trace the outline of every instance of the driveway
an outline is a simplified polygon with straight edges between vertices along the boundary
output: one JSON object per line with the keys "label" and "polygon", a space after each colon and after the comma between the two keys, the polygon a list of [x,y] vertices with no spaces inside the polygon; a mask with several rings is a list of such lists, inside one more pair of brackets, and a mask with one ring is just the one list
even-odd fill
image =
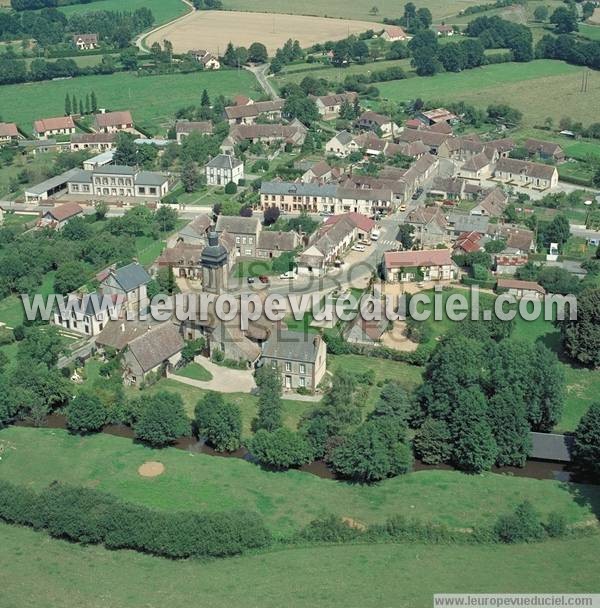
{"label": "driveway", "polygon": [[268,78],[268,73],[270,66],[269,62],[268,63],[255,66],[245,66],[246,69],[254,74],[263,90],[272,100],[276,100],[280,99],[278,93]]}
{"label": "driveway", "polygon": [[182,383],[191,386],[205,390],[210,390],[222,393],[250,393],[257,387],[251,370],[238,370],[216,365],[206,357],[197,356],[194,361],[199,364],[212,374],[212,380],[205,382],[188,378],[171,373],[167,376],[171,379]]}

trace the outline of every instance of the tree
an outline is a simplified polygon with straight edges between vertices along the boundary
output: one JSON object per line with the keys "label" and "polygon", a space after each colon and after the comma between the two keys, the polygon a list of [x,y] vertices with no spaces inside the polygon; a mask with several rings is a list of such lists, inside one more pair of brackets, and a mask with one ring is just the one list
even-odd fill
{"label": "tree", "polygon": [[72,106],[71,99],[68,93],[67,93],[65,97],[65,115],[68,116],[72,114]]}
{"label": "tree", "polygon": [[85,113],[88,114],[91,112],[91,108],[90,97],[89,93],[86,94],[85,103]]}
{"label": "tree", "polygon": [[182,361],[185,363],[189,363],[193,361],[195,357],[201,353],[204,349],[206,345],[206,342],[204,338],[201,337],[196,339],[186,341],[185,345],[181,352]]}
{"label": "tree", "polygon": [[382,417],[384,416],[393,417],[405,426],[409,416],[409,411],[412,405],[407,392],[401,385],[396,382],[388,382],[382,389],[379,398],[371,415],[372,418]]}
{"label": "tree", "polygon": [[257,417],[253,422],[253,427],[255,431],[262,429],[271,432],[282,426],[282,381],[279,369],[264,365],[256,372],[256,383],[258,387],[258,413]]}
{"label": "tree", "polygon": [[201,106],[207,108],[205,107],[210,107],[210,98],[207,89],[204,89],[202,93],[201,100]]}
{"label": "tree", "polygon": [[541,235],[541,238],[544,246],[548,248],[551,243],[557,243],[561,249],[571,236],[569,219],[565,216],[561,214],[556,216],[555,216],[551,223],[546,226]]}
{"label": "tree", "polygon": [[17,361],[25,367],[29,365],[42,364],[49,368],[54,367],[58,361],[59,356],[64,348],[64,341],[56,326],[42,327],[34,326],[27,330],[25,337],[19,344],[17,352]]}
{"label": "tree", "polygon": [[396,239],[402,244],[403,249],[408,250],[412,248],[414,244],[414,233],[415,229],[413,225],[409,224],[400,224],[398,232]]}
{"label": "tree", "polygon": [[235,182],[230,181],[226,184],[224,189],[225,193],[226,194],[231,195],[236,194],[237,190],[237,186]]}
{"label": "tree", "polygon": [[439,464],[449,461],[452,453],[451,435],[446,422],[432,418],[427,418],[415,434],[414,441],[414,448],[417,456],[424,464]]}
{"label": "tree", "polygon": [[250,442],[249,448],[251,453],[261,465],[282,469],[287,469],[291,467],[297,467],[312,461],[312,450],[305,437],[301,434],[283,427],[270,432],[265,429],[258,430]]}
{"label": "tree", "polygon": [[485,397],[480,387],[473,386],[467,389],[459,389],[458,399],[452,415],[450,428],[454,441],[453,454],[452,458],[455,465],[462,470],[473,473],[479,473],[485,470],[489,470],[496,460],[497,448],[490,426],[486,420],[487,404]]}
{"label": "tree", "polygon": [[341,476],[361,482],[374,482],[388,477],[406,473],[410,468],[412,461],[412,456],[409,448],[404,442],[404,427],[392,418],[367,421],[344,437],[342,443],[333,450],[330,460],[334,471]]}
{"label": "tree", "polygon": [[535,8],[534,13],[533,13],[535,21],[539,22],[543,22],[547,20],[549,15],[549,10],[547,6],[543,5],[540,5]]}
{"label": "tree", "polygon": [[567,318],[563,321],[559,322],[565,350],[570,357],[582,364],[596,368],[600,368],[600,289],[590,289],[584,291],[579,295],[577,305],[577,318],[571,321]]}
{"label": "tree", "polygon": [[583,416],[576,429],[573,448],[573,460],[576,466],[581,470],[591,475],[595,478],[600,478],[600,401],[591,405],[587,412]]}
{"label": "tree", "polygon": [[265,226],[269,226],[273,224],[278,220],[280,215],[280,211],[278,207],[268,207],[264,212],[263,217],[263,221]]}
{"label": "tree", "polygon": [[232,452],[238,449],[241,445],[242,420],[239,406],[225,401],[221,393],[209,392],[197,404],[195,410],[195,418],[199,432],[218,452]]}
{"label": "tree", "polygon": [[560,267],[543,267],[538,270],[537,280],[548,292],[566,295],[571,294],[575,294],[579,291],[580,285],[580,280],[574,275],[564,268]]}
{"label": "tree", "polygon": [[62,236],[68,240],[83,241],[89,240],[93,235],[93,229],[84,217],[75,217],[70,220],[63,228],[61,232]]}
{"label": "tree", "polygon": [[185,413],[182,399],[178,394],[161,391],[151,396],[147,396],[145,405],[134,428],[136,438],[146,442],[155,447],[162,447],[172,443],[178,438],[185,435],[189,432],[189,421]]}
{"label": "tree", "polygon": [[154,222],[158,227],[161,232],[171,232],[176,228],[178,219],[178,210],[170,206],[163,205],[154,213]]}
{"label": "tree", "polygon": [[521,399],[516,399],[512,391],[506,389],[495,394],[490,400],[488,410],[488,419],[497,446],[496,465],[501,466],[514,466],[523,467],[531,452],[532,447],[529,427],[525,405]]}
{"label": "tree", "polygon": [[304,124],[309,126],[313,123],[318,121],[320,117],[315,101],[302,93],[289,96],[285,101],[283,112],[284,116],[289,119],[297,119]]}
{"label": "tree", "polygon": [[91,109],[92,113],[96,113],[98,110],[98,103],[96,95],[94,91],[92,91],[91,94]]}
{"label": "tree", "polygon": [[555,31],[560,34],[567,34],[578,30],[577,15],[576,9],[575,10],[562,6],[556,9],[552,14],[549,22],[555,25]]}
{"label": "tree", "polygon": [[258,42],[253,42],[248,49],[248,60],[253,63],[257,63],[260,64],[268,62],[268,53],[265,45]]}
{"label": "tree", "polygon": [[71,261],[60,265],[54,277],[54,289],[57,294],[67,294],[73,291],[85,281],[86,271],[86,266],[82,262],[76,261]]}
{"label": "tree", "polygon": [[233,67],[237,67],[238,58],[233,45],[232,42],[229,42],[226,48],[226,51],[222,58],[223,62],[226,66]]}
{"label": "tree", "polygon": [[76,396],[70,403],[66,411],[66,418],[67,426],[70,430],[82,433],[96,432],[101,430],[106,422],[107,416],[107,412],[105,407],[99,397],[88,392],[84,392]]}
{"label": "tree", "polygon": [[125,132],[118,132],[116,140],[116,146],[113,159],[114,163],[118,165],[135,166],[137,163],[137,151],[133,135]]}

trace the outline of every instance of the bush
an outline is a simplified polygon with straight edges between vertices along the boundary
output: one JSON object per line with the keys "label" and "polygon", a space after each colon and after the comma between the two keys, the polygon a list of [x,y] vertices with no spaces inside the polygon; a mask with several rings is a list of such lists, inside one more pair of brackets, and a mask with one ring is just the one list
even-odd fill
{"label": "bush", "polygon": [[355,527],[351,527],[347,524],[338,516],[332,514],[315,519],[302,529],[299,536],[303,539],[312,542],[319,542],[340,543],[352,541],[364,534],[361,529]]}
{"label": "bush", "polygon": [[45,530],[54,537],[68,539],[75,542],[102,544],[109,548],[125,548],[168,558],[213,557],[223,557],[239,554],[246,550],[267,547],[271,542],[270,534],[259,516],[251,512],[237,511],[214,513],[164,512],[151,510],[143,506],[126,503],[115,497],[93,489],[74,487],[55,483],[38,494],[26,488],[0,480],[0,519],[10,523],[26,525]]}
{"label": "bush", "polygon": [[546,535],[539,516],[529,501],[524,501],[516,507],[513,513],[500,516],[494,528],[497,537],[499,541],[506,543],[529,542],[541,540]]}
{"label": "bush", "polygon": [[224,188],[226,194],[231,195],[235,194],[237,191],[237,185],[233,182],[228,182],[225,187],[225,190]]}
{"label": "bush", "polygon": [[70,430],[83,433],[94,432],[101,430],[106,421],[107,415],[106,409],[100,399],[95,395],[88,393],[82,393],[74,398],[70,403],[66,411],[66,418],[67,426]]}
{"label": "bush", "polygon": [[312,450],[304,435],[282,427],[270,432],[264,429],[258,430],[250,442],[249,449],[252,454],[260,464],[279,469],[285,469],[300,466],[311,461],[313,456]]}

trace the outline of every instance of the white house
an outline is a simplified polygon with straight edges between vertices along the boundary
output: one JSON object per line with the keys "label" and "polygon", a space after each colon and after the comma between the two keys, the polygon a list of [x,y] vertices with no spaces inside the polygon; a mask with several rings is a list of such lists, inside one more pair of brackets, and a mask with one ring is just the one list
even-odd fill
{"label": "white house", "polygon": [[208,185],[217,186],[224,186],[231,182],[238,185],[240,181],[244,179],[244,162],[230,155],[219,154],[206,164],[205,169],[206,180]]}
{"label": "white house", "polygon": [[356,151],[360,151],[361,147],[354,136],[349,132],[344,130],[337,134],[326,143],[325,150],[327,154],[343,158]]}

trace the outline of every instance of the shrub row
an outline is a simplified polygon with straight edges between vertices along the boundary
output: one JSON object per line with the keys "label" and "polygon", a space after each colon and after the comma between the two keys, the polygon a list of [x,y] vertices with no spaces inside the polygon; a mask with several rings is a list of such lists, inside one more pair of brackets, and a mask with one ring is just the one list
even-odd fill
{"label": "shrub row", "polygon": [[335,515],[326,515],[314,520],[301,530],[295,539],[314,543],[381,542],[418,542],[435,544],[460,542],[473,544],[494,543],[512,544],[522,542],[537,542],[550,538],[559,538],[567,536],[570,532],[563,515],[554,512],[549,514],[547,520],[543,521],[540,516],[527,500],[515,507],[513,512],[500,515],[494,525],[469,529],[453,530],[442,524],[437,524],[399,515],[392,516],[382,524],[376,524],[368,527],[357,522],[346,521]]}
{"label": "shrub row", "polygon": [[23,525],[46,531],[53,537],[89,544],[102,544],[111,549],[123,548],[169,558],[225,557],[239,554],[248,549],[263,548],[271,544],[271,536],[258,514],[244,511],[234,511],[218,513],[166,512],[155,511],[143,506],[127,503],[111,495],[92,489],[76,487],[55,483],[38,493],[24,487],[5,481],[0,481],[0,519],[6,522]]}

